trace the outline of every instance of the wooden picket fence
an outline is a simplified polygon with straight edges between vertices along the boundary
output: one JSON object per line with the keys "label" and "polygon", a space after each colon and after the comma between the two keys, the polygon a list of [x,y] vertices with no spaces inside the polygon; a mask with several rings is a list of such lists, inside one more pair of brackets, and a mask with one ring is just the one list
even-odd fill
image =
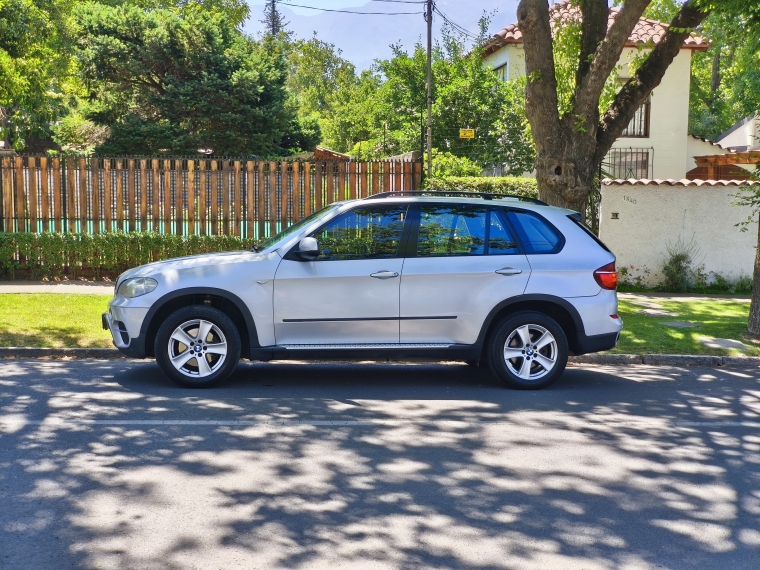
{"label": "wooden picket fence", "polygon": [[211,235],[220,234],[261,238],[269,236],[335,201],[366,197],[381,192],[419,189],[422,175],[421,164],[417,162],[289,161],[263,161],[192,158],[54,158],[34,156],[15,156],[0,159],[0,181],[2,196],[0,203],[0,232],[73,232],[146,231],[182,235]]}

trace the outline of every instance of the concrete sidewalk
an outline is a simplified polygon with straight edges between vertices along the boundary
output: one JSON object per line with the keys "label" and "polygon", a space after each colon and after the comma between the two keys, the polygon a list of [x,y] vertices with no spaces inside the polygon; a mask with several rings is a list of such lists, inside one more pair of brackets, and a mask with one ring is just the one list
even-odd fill
{"label": "concrete sidewalk", "polygon": [[115,283],[70,281],[53,282],[31,281],[0,281],[0,294],[27,293],[45,293],[68,294],[89,294],[112,295]]}
{"label": "concrete sidewalk", "polygon": [[689,302],[711,300],[726,300],[751,303],[751,296],[747,295],[735,295],[713,294],[697,295],[686,293],[659,293],[655,292],[649,293],[627,293],[619,292],[617,297],[621,300],[634,301],[661,302],[669,301],[682,302]]}

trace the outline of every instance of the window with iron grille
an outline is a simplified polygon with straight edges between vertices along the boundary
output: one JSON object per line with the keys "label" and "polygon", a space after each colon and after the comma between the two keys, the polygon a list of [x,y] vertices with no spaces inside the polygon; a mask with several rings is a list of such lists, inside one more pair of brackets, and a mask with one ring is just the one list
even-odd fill
{"label": "window with iron grille", "polygon": [[648,98],[637,110],[635,114],[621,135],[621,137],[638,138],[648,138],[650,129],[649,130],[651,100]]}
{"label": "window with iron grille", "polygon": [[653,148],[630,148],[615,148],[611,149],[602,164],[602,176],[614,179],[653,179]]}

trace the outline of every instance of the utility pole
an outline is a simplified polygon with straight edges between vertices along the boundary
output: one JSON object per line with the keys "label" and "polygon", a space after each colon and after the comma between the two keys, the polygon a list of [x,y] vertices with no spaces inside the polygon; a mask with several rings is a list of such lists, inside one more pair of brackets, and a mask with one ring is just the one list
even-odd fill
{"label": "utility pole", "polygon": [[426,0],[426,10],[425,17],[427,25],[427,175],[428,179],[432,178],[432,28],[433,10],[434,4],[433,0]]}
{"label": "utility pole", "polygon": [[276,10],[276,6],[275,4],[276,0],[271,0],[270,4],[270,8],[272,16],[271,21],[271,35],[276,36],[279,30],[277,29],[278,19]]}

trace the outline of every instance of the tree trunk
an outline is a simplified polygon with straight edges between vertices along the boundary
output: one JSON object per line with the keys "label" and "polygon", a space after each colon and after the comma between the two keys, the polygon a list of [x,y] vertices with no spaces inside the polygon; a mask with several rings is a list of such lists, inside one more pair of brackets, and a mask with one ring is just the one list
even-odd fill
{"label": "tree trunk", "polygon": [[593,160],[593,152],[569,152],[565,149],[554,149],[537,157],[535,167],[540,199],[551,205],[582,212],[587,198],[593,187],[597,166]]}
{"label": "tree trunk", "polygon": [[753,284],[752,297],[748,322],[747,333],[750,337],[760,338],[760,223],[758,223],[758,242],[756,252],[753,275]]}

